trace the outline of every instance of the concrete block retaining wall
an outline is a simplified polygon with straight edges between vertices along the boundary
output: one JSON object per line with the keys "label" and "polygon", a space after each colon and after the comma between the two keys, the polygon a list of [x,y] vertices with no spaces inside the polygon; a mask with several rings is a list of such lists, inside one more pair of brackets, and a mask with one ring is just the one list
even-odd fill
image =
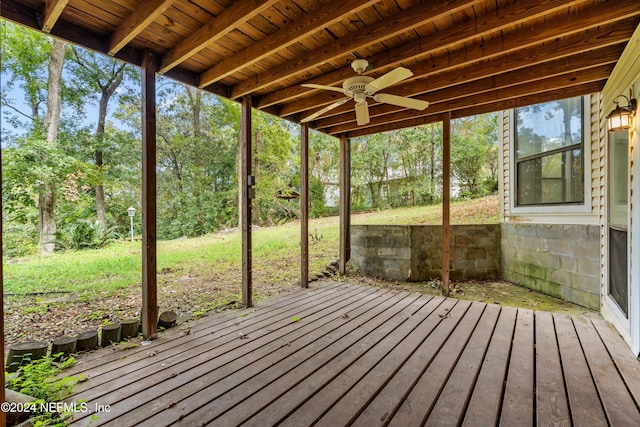
{"label": "concrete block retaining wall", "polygon": [[501,243],[502,253],[500,266],[502,278],[530,288],[598,311],[600,307],[600,231],[597,225],[524,224],[517,223],[502,223]]}
{"label": "concrete block retaining wall", "polygon": [[[450,276],[452,280],[482,280],[502,278],[529,288],[597,310],[600,304],[600,234],[598,225],[573,225],[505,223],[486,225],[451,225],[451,253]],[[351,230],[351,260],[364,274],[390,280],[423,281],[441,277],[441,251],[442,227],[434,225],[352,225]]]}
{"label": "concrete block retaining wall", "polygon": [[[364,274],[394,280],[422,281],[441,276],[442,227],[434,225],[353,225],[351,229],[351,260]],[[496,224],[490,225],[451,225],[451,251],[450,276],[452,280],[475,280],[495,279],[499,277],[500,233],[500,226]]]}

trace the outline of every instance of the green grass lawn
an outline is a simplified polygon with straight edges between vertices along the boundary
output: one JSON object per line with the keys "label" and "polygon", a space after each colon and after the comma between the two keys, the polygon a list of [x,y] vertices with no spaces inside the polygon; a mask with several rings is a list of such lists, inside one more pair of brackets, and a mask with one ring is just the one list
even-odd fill
{"label": "green grass lawn", "polygon": [[[48,257],[35,256],[18,260],[4,260],[4,293],[12,294],[59,291],[81,292],[95,290],[112,293],[140,283],[141,271],[141,242],[121,241],[102,249],[60,252]],[[158,242],[158,271],[203,275],[212,274],[236,276],[241,266],[241,232],[212,234],[196,238]],[[256,229],[253,235],[254,271],[260,280],[294,282],[299,276],[299,265],[300,223],[296,221],[280,226]],[[309,225],[310,241],[310,272],[320,272],[330,260],[338,258],[339,220],[336,216],[311,220]],[[396,209],[353,215],[352,224],[438,224],[441,220],[441,205]],[[491,196],[467,202],[452,203],[452,223],[497,223],[497,196]]]}

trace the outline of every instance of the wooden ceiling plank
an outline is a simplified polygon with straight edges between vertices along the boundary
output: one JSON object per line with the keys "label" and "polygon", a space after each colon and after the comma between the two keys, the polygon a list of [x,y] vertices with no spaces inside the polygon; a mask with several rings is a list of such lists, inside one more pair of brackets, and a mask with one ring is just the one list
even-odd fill
{"label": "wooden ceiling plank", "polygon": [[[481,16],[462,27],[464,31],[453,29],[436,33],[429,39],[435,39],[431,49],[421,45],[422,50],[415,56],[425,56],[434,49],[453,44],[460,44],[465,41],[475,38],[479,35],[494,32],[504,26],[545,15],[547,12],[569,7],[568,5],[584,2],[586,0],[526,0],[514,4],[501,10],[500,14],[489,14],[489,16]],[[289,64],[259,76],[259,85],[250,81],[241,83],[232,89],[233,94],[240,94],[246,90],[258,89],[281,78],[286,78],[289,72],[296,73],[312,68],[319,62],[326,60],[326,55],[332,53],[336,55],[341,53],[341,44],[338,43],[319,51],[317,58],[311,57],[301,58],[294,64]],[[365,45],[382,40],[376,35],[384,35],[386,31],[389,38],[394,34],[390,32],[391,26],[382,31],[375,26],[368,26],[366,32],[361,30],[356,37],[350,36],[345,39],[354,44],[361,40]],[[403,13],[412,11],[415,18],[422,19],[423,23],[428,20],[432,21],[449,15],[465,8],[450,8],[449,12],[438,15],[434,14],[431,18],[422,17],[416,8],[409,9]],[[326,82],[321,84],[334,84],[350,76],[352,71],[341,69],[341,77],[333,82]],[[410,30],[418,26],[405,25],[405,31]],[[351,45],[348,50],[356,50],[358,46]],[[387,62],[381,61],[386,66],[394,65]],[[372,58],[369,62],[374,63],[378,62]],[[333,73],[331,77],[338,77]],[[364,37],[360,38],[361,33]]]}
{"label": "wooden ceiling plank", "polygon": [[[513,36],[503,36],[487,42],[482,46],[473,46],[437,56],[411,66],[414,75],[424,78],[429,77],[428,86],[414,91],[411,83],[395,88],[390,88],[385,92],[405,96],[412,96],[461,82],[451,80],[450,72],[463,76],[463,82],[485,76],[490,66],[497,70],[495,74],[528,66],[609,46],[628,41],[638,23],[633,17],[622,22],[599,27],[580,34],[573,34],[564,38],[555,38],[550,41],[521,50],[506,48],[506,54],[495,55],[500,52],[500,46],[507,46],[514,40]],[[280,115],[285,116],[304,111],[311,110],[332,102],[333,96],[329,93],[319,92],[312,97],[308,97],[280,106]],[[528,38],[528,31],[524,31],[516,40]],[[339,110],[331,114],[339,114]],[[482,57],[486,51],[487,57]]]}
{"label": "wooden ceiling plank", "polygon": [[442,0],[436,3],[432,2],[417,5],[389,18],[368,26],[359,31],[337,40],[326,46],[313,50],[302,56],[297,61],[285,63],[281,66],[267,71],[232,88],[232,96],[236,98],[266,87],[278,81],[284,80],[295,74],[300,73],[315,67],[319,64],[332,60],[338,57],[379,42],[410,30],[424,24],[424,22],[442,17],[462,8],[469,7],[484,0]]}
{"label": "wooden ceiling plank", "polygon": [[113,56],[137,36],[168,8],[170,7],[175,0],[146,0],[122,22],[122,24],[110,35],[108,54]]}
{"label": "wooden ceiling plank", "polygon": [[[509,38],[489,40],[480,47],[474,47],[476,60],[501,54],[548,40],[640,15],[640,9],[637,5],[637,0],[619,0],[614,5],[610,2],[594,6],[571,15],[565,15],[551,19],[544,23],[526,27],[516,32],[509,33]],[[460,25],[458,29],[442,34],[438,33],[401,46],[388,52],[384,52],[369,59],[370,63],[382,63],[390,66],[394,66],[414,58],[424,57],[442,47],[442,43],[453,41],[457,34],[464,34],[466,38],[460,41],[472,40],[476,31],[487,35],[499,30],[507,22],[496,13],[488,17],[481,17],[473,21]],[[257,107],[262,108],[280,103],[287,102],[309,93],[318,92],[298,85],[277,91],[261,97]],[[304,83],[335,85],[354,74],[348,66]],[[524,7],[526,11],[539,13],[538,9],[531,8],[539,2],[533,0],[518,3],[512,7]],[[521,16],[516,14],[514,9],[506,8],[510,17]],[[412,65],[411,70],[419,77],[421,71]]]}
{"label": "wooden ceiling plank", "polygon": [[[543,79],[526,83],[450,100],[444,100],[433,104],[425,111],[406,110],[371,118],[369,123],[363,127],[371,127],[388,123],[401,121],[417,117],[465,108],[472,106],[496,102],[535,94],[541,92],[564,88],[607,79],[614,65],[601,66],[574,73],[565,74],[548,79]],[[331,134],[340,134],[362,128],[353,121],[352,122],[330,127],[323,129]],[[316,130],[316,123],[312,123],[312,127]]]}
{"label": "wooden ceiling plank", "polygon": [[[522,97],[473,106],[452,111],[451,119],[455,119],[479,114],[483,114],[547,102],[595,93],[601,91],[606,80],[602,80],[575,86],[548,91]],[[402,122],[396,122],[352,131],[342,134],[334,134],[337,135],[344,135],[348,138],[355,138],[410,127],[414,127],[441,121],[445,113],[439,113],[430,115],[413,118]]]}
{"label": "wooden ceiling plank", "polygon": [[[575,76],[579,76],[583,79],[591,77],[599,78],[608,72],[612,71],[617,59],[610,59],[598,65],[590,66],[584,60],[581,67],[566,67],[551,76],[544,76],[543,72],[547,64],[541,64],[532,68],[526,75],[519,72],[511,72],[500,75],[439,90],[432,92],[428,97],[431,101],[430,108],[439,108],[443,104],[449,104],[455,101],[464,100],[472,96],[503,90],[516,86],[545,81],[547,85],[555,83],[565,84]],[[382,117],[410,110],[400,108],[385,104],[376,104],[370,108],[371,117]],[[318,128],[329,127],[332,123],[343,124],[353,121],[353,112],[346,112],[337,117],[320,119],[313,124]],[[426,96],[416,98],[426,98]]]}
{"label": "wooden ceiling plank", "polygon": [[165,54],[162,58],[159,73],[165,73],[171,69],[206,47],[208,45],[215,42],[228,34],[242,24],[253,18],[277,2],[277,0],[246,0],[236,2],[218,16],[213,18],[204,26],[199,29]]}
{"label": "wooden ceiling plank", "polygon": [[[369,107],[370,117],[380,120],[388,120],[394,116],[401,116],[405,114],[429,114],[435,112],[443,111],[453,105],[459,108],[472,97],[482,96],[484,94],[495,94],[498,90],[510,97],[509,88],[520,87],[527,87],[535,84],[544,85],[544,90],[549,90],[548,84],[558,84],[563,87],[574,85],[574,81],[579,79],[580,82],[597,80],[606,77],[606,73],[611,73],[616,62],[611,60],[608,64],[567,71],[552,77],[547,77],[540,73],[545,68],[544,64],[533,68],[529,76],[516,76],[512,73],[506,73],[498,77],[490,77],[474,82],[466,83],[449,88],[436,91],[429,95],[430,103],[428,111],[420,112],[400,108],[385,104],[377,104]],[[355,126],[353,122],[353,111],[343,111],[339,116],[327,117],[317,120],[313,123],[314,129],[322,129],[339,126]],[[510,77],[514,81],[509,84]],[[491,103],[496,99],[490,98]],[[479,102],[474,98],[474,102]]]}
{"label": "wooden ceiling plank", "polygon": [[[393,95],[412,97],[430,92],[421,98],[427,98],[431,102],[435,102],[433,98],[440,91],[453,86],[466,93],[459,95],[464,97],[468,90],[474,93],[485,90],[483,84],[489,81],[485,78],[493,76],[494,85],[503,86],[517,84],[528,81],[557,75],[592,67],[616,62],[624,49],[626,40],[618,40],[617,44],[594,47],[566,56],[560,46],[554,45],[518,52],[479,64],[473,64],[455,70],[457,78],[453,80],[450,73],[440,73],[434,76],[430,76],[428,80],[421,79],[402,86],[387,89],[383,92]],[[335,116],[349,112],[349,104],[331,111],[330,115]],[[311,114],[317,107],[299,117],[303,119]],[[572,39],[567,39],[562,45],[571,46]],[[322,120],[329,119],[329,115],[325,115]],[[487,90],[491,90],[495,88],[491,86]],[[448,92],[447,97],[453,96]],[[399,110],[398,106],[392,109]]]}
{"label": "wooden ceiling plank", "polygon": [[49,34],[51,30],[55,24],[58,20],[62,12],[68,3],[69,0],[48,0],[45,5],[43,15],[43,20],[42,31]]}
{"label": "wooden ceiling plank", "polygon": [[348,0],[337,5],[332,3],[322,9],[306,15],[264,39],[228,58],[201,74],[200,79],[202,87],[215,82],[274,53],[295,43],[300,41],[327,26],[338,22],[342,16],[352,14],[359,10],[370,6],[378,0]]}

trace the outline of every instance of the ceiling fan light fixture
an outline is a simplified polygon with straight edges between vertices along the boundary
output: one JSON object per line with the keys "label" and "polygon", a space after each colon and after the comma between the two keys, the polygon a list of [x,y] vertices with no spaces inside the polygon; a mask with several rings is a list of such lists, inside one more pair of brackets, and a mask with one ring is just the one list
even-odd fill
{"label": "ceiling fan light fixture", "polygon": [[355,93],[353,96],[353,98],[356,103],[360,103],[365,102],[366,98],[366,94],[364,93]]}
{"label": "ceiling fan light fixture", "polygon": [[351,64],[352,67],[357,74],[362,74],[367,68],[369,64],[367,60],[360,58],[356,59],[354,59]]}

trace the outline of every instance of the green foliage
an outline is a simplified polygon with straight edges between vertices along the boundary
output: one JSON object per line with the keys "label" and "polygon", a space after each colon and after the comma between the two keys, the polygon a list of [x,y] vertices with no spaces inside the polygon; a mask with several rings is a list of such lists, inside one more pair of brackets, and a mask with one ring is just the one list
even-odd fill
{"label": "green foliage", "polygon": [[63,232],[58,232],[56,243],[66,249],[73,249],[77,250],[88,249],[95,249],[103,247],[112,242],[121,238],[118,232],[118,227],[114,226],[102,231],[101,225],[97,220],[85,219],[81,219],[69,224],[68,223]]}
{"label": "green foliage", "polygon": [[[41,403],[53,403],[60,402],[71,393],[78,378],[70,376],[59,378],[58,374],[75,363],[73,356],[61,362],[55,362],[56,357],[46,356],[46,357],[26,364],[18,368],[17,375],[12,375],[5,373],[6,387],[12,390],[35,398],[34,408],[39,408]],[[61,413],[37,410],[31,421],[36,426],[62,426],[66,425],[63,419],[65,414]]]}
{"label": "green foliage", "polygon": [[451,150],[451,166],[453,176],[457,178],[461,187],[461,197],[471,198],[490,194],[497,189],[497,114],[487,114],[457,120],[453,122]]}
{"label": "green foliage", "polygon": [[[140,234],[141,121],[140,106],[139,71],[116,60],[77,48],[68,49],[64,70],[63,107],[58,139],[49,145],[44,138],[43,119],[47,96],[47,65],[51,51],[51,38],[6,22],[1,22],[3,60],[0,67],[6,77],[0,90],[10,129],[3,129],[3,217],[6,230],[12,231],[5,239],[5,255],[16,257],[31,254],[38,242],[38,198],[43,189],[55,189],[55,218],[59,243],[66,248],[87,249],[100,247],[115,237],[114,230],[129,230],[128,206],[133,206],[138,212],[134,218],[134,234]],[[199,236],[238,225],[239,104],[158,77],[157,148],[157,227],[159,240]],[[351,140],[352,172],[352,209],[381,209],[432,204],[441,200],[442,162],[442,126],[438,123]],[[298,126],[261,112],[253,111],[253,162],[250,173],[257,177],[253,222],[260,225],[282,224],[299,217],[300,205],[297,199],[287,200],[277,197],[280,193],[300,192],[300,142]],[[496,115],[486,115],[453,121],[452,170],[464,196],[473,197],[494,192],[497,188]],[[338,213],[339,140],[312,130],[309,143],[310,217],[317,218]],[[21,93],[29,111],[18,111],[8,93]],[[96,103],[100,112],[97,123],[88,123],[84,114]],[[105,218],[107,223],[101,231],[87,218]],[[108,111],[109,100],[118,101],[116,111]],[[117,126],[108,120],[108,112],[119,121]],[[104,196],[104,211],[98,201]]]}

